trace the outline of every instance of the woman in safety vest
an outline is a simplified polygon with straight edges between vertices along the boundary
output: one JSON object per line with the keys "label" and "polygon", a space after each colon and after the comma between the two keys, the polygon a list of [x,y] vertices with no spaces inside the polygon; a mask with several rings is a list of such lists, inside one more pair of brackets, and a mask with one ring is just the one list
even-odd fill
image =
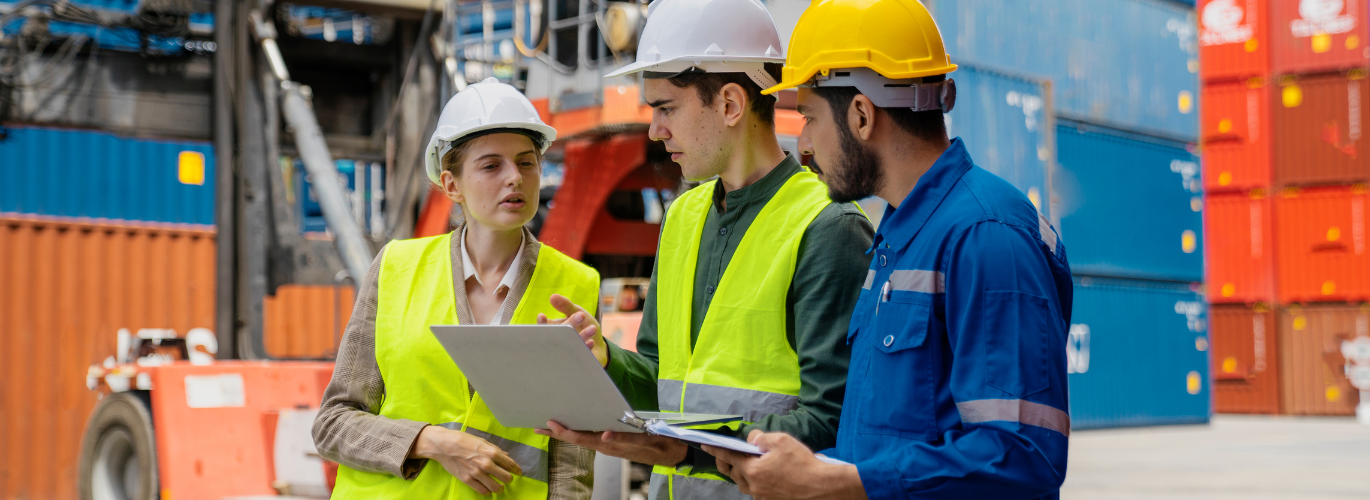
{"label": "woman in safety vest", "polygon": [[[360,287],[356,307],[345,333],[334,372],[312,432],[322,456],[341,464],[332,498],[473,498],[494,493],[514,499],[589,499],[593,479],[593,452],[522,429],[502,427],[428,329],[435,324],[535,324],[539,315],[561,316],[551,302],[567,310],[569,300],[593,314],[598,299],[599,275],[592,269],[539,242],[524,227],[537,213],[542,155],[557,133],[541,121],[530,101],[515,89],[491,78],[460,91],[446,104],[426,152],[427,175],[449,198],[460,205],[465,220],[451,234],[391,242],[375,260]],[[588,320],[572,316],[571,324]]]}

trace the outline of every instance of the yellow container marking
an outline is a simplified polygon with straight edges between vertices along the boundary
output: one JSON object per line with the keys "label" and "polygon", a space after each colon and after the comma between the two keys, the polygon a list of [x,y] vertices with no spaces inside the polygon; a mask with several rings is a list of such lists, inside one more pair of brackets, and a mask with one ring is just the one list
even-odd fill
{"label": "yellow container marking", "polygon": [[1296,84],[1291,84],[1284,87],[1282,91],[1282,103],[1287,108],[1292,108],[1300,106],[1302,103],[1302,94],[1301,87]]}
{"label": "yellow container marking", "polygon": [[1218,125],[1218,129],[1220,133],[1229,133],[1232,129],[1232,120],[1225,118],[1221,119]]}
{"label": "yellow container marking", "polygon": [[1178,98],[1178,105],[1179,111],[1183,114],[1189,114],[1193,108],[1193,94],[1189,91],[1185,90],[1180,92]]}
{"label": "yellow container marking", "polygon": [[1196,395],[1199,394],[1202,388],[1202,381],[1199,372],[1195,371],[1191,371],[1187,374],[1186,383],[1187,392],[1192,395]]}
{"label": "yellow container marking", "polygon": [[1359,40],[1358,36],[1353,34],[1348,36],[1345,41],[1345,46],[1347,50],[1354,50],[1359,47]]}
{"label": "yellow container marking", "polygon": [[1259,44],[1256,38],[1251,38],[1245,42],[1244,47],[1245,51],[1249,53],[1254,52],[1259,48]]}
{"label": "yellow container marking", "polygon": [[1341,398],[1341,391],[1339,387],[1335,386],[1328,386],[1325,390],[1325,397],[1326,401],[1331,402],[1338,402]]}
{"label": "yellow container marking", "polygon": [[1297,331],[1301,331],[1306,329],[1307,325],[1307,320],[1305,316],[1299,315],[1294,318],[1293,323],[1293,328]]}
{"label": "yellow container marking", "polygon": [[181,151],[178,156],[178,179],[180,183],[190,185],[203,185],[205,173],[205,157],[203,153],[191,151]]}
{"label": "yellow container marking", "polygon": [[1182,250],[1186,253],[1193,253],[1197,248],[1197,237],[1194,231],[1190,230],[1185,230],[1182,234]]}
{"label": "yellow container marking", "polygon": [[1330,295],[1334,294],[1336,290],[1336,286],[1334,281],[1328,280],[1323,283],[1321,287],[1321,293],[1324,295]]}
{"label": "yellow container marking", "polygon": [[1232,183],[1232,175],[1230,171],[1225,171],[1220,173],[1218,177],[1218,181],[1220,186],[1226,186]]}
{"label": "yellow container marking", "polygon": [[1238,363],[1235,357],[1228,357],[1223,360],[1222,364],[1222,368],[1223,372],[1228,374],[1235,373]]}
{"label": "yellow container marking", "polygon": [[1324,53],[1329,51],[1331,46],[1331,36],[1325,33],[1319,33],[1311,36],[1311,48],[1314,53]]}
{"label": "yellow container marking", "polygon": [[1235,285],[1232,283],[1225,283],[1221,288],[1221,295],[1224,297],[1231,297],[1235,295]]}
{"label": "yellow container marking", "polygon": [[1334,242],[1339,240],[1341,234],[1339,228],[1334,226],[1328,229],[1326,235],[1327,241]]}

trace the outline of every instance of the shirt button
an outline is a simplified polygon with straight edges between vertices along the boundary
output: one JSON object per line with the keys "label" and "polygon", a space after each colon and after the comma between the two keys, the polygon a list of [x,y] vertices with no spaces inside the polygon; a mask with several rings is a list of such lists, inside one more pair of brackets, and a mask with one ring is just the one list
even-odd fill
{"label": "shirt button", "polygon": [[891,346],[894,340],[894,336],[892,335],[888,335],[884,340],[884,344],[886,347]]}
{"label": "shirt button", "polygon": [[726,236],[728,229],[725,227],[721,228],[720,227],[719,234],[722,235]]}
{"label": "shirt button", "polygon": [[886,266],[887,262],[886,256],[884,255],[880,255],[880,264],[882,267]]}
{"label": "shirt button", "polygon": [[714,293],[715,289],[716,288],[712,285],[708,285],[706,289],[706,294],[710,294]]}

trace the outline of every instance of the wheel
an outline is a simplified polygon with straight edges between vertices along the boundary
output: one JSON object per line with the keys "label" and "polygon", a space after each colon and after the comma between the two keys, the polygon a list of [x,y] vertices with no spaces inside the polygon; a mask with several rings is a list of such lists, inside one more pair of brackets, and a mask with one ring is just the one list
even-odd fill
{"label": "wheel", "polygon": [[94,409],[83,436],[79,466],[78,491],[82,500],[157,500],[159,487],[152,421],[145,390],[113,394],[103,399]]}

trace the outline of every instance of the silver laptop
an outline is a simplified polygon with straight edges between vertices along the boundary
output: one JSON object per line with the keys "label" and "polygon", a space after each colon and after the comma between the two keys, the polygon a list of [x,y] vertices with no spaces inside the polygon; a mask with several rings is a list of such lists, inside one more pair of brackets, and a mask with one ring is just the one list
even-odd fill
{"label": "silver laptop", "polygon": [[662,422],[672,425],[694,425],[741,420],[739,415],[730,415],[634,412],[574,329],[565,325],[529,325],[473,326],[437,325],[430,327],[433,333],[502,425],[507,427],[547,429],[547,421],[555,421],[572,430],[598,432],[602,431],[641,432],[648,422]]}

